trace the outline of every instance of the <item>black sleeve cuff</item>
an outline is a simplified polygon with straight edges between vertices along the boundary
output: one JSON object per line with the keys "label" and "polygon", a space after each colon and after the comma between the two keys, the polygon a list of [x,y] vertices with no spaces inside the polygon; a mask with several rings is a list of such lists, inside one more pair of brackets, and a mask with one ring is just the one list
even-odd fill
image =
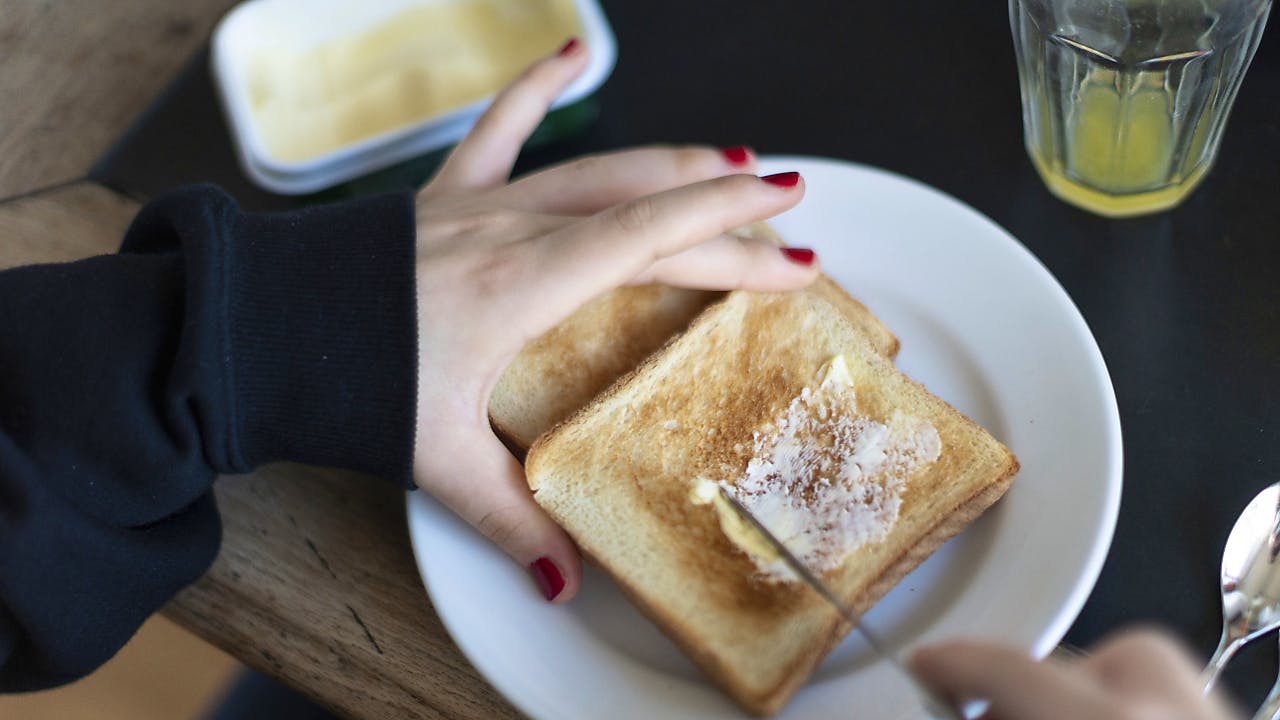
{"label": "black sleeve cuff", "polygon": [[415,229],[413,196],[407,192],[282,215],[239,215],[227,250],[234,255],[226,266],[237,270],[227,279],[228,314],[229,384],[236,397],[239,459],[246,470],[268,461],[285,460],[345,468],[375,474],[412,489],[412,463],[416,413],[417,345],[415,285]]}

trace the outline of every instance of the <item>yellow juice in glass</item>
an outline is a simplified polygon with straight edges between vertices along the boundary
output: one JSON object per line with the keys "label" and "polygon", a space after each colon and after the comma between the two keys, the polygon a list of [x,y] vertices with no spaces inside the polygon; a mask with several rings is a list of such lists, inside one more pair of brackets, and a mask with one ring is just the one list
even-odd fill
{"label": "yellow juice in glass", "polygon": [[1010,0],[1011,22],[1018,54],[1026,146],[1032,162],[1050,190],[1064,200],[1104,216],[1125,217],[1155,212],[1175,206],[1197,185],[1212,164],[1232,101],[1262,33],[1270,0]]}

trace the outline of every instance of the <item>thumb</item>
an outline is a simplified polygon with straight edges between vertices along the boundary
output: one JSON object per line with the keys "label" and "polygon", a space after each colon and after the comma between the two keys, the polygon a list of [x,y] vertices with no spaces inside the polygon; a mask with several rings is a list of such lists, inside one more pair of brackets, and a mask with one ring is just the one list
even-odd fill
{"label": "thumb", "polygon": [[[570,537],[536,504],[525,480],[524,470],[502,443],[487,428],[483,430],[455,431],[450,438],[438,437],[439,443],[429,454],[434,458],[415,463],[415,480],[420,487],[430,493],[483,534],[529,572],[538,590],[546,600],[562,604],[573,598],[581,584],[582,572],[580,554]],[[453,447],[454,452],[442,451]]]}
{"label": "thumb", "polygon": [[945,696],[956,699],[984,699],[990,701],[989,716],[1024,720],[1067,720],[1108,717],[1106,698],[1096,686],[1078,672],[1052,661],[1038,662],[1020,650],[1010,647],[972,641],[956,640],[918,649],[909,663],[927,685]]}

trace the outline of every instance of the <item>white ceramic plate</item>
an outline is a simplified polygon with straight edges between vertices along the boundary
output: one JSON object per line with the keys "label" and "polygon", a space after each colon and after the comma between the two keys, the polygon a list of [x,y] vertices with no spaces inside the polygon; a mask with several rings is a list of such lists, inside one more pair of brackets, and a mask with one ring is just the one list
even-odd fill
{"label": "white ceramic plate", "polygon": [[[897,366],[990,430],[1018,455],[1023,469],[1002,501],[900,583],[864,619],[896,653],[905,653],[918,644],[963,635],[1009,642],[1042,656],[1060,640],[1092,589],[1111,539],[1121,493],[1122,457],[1119,415],[1109,377],[1095,340],[1069,297],[1047,270],[1017,241],[980,213],[927,186],[880,170],[832,160],[775,156],[762,163],[762,173],[798,169],[807,181],[807,196],[801,205],[774,221],[790,243],[815,247],[827,272],[869,306],[902,340]],[[459,646],[485,677],[514,704],[536,720],[743,717],[660,633],[637,613],[603,574],[589,571],[581,596],[565,608],[544,603],[527,574],[427,496],[413,492],[407,506],[416,559],[435,607]],[[911,689],[888,663],[876,659],[855,635],[849,635],[777,717],[783,718],[884,720],[924,716]]]}

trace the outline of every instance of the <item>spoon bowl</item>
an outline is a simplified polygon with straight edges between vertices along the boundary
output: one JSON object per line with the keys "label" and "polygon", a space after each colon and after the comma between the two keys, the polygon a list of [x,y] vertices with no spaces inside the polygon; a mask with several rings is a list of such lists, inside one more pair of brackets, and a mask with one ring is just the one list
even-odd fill
{"label": "spoon bowl", "polygon": [[1220,576],[1223,602],[1224,630],[1219,644],[1201,676],[1205,693],[1210,690],[1227,663],[1239,648],[1250,641],[1280,626],[1280,502],[1280,484],[1274,484],[1263,490],[1250,502],[1237,520],[1225,545]]}

